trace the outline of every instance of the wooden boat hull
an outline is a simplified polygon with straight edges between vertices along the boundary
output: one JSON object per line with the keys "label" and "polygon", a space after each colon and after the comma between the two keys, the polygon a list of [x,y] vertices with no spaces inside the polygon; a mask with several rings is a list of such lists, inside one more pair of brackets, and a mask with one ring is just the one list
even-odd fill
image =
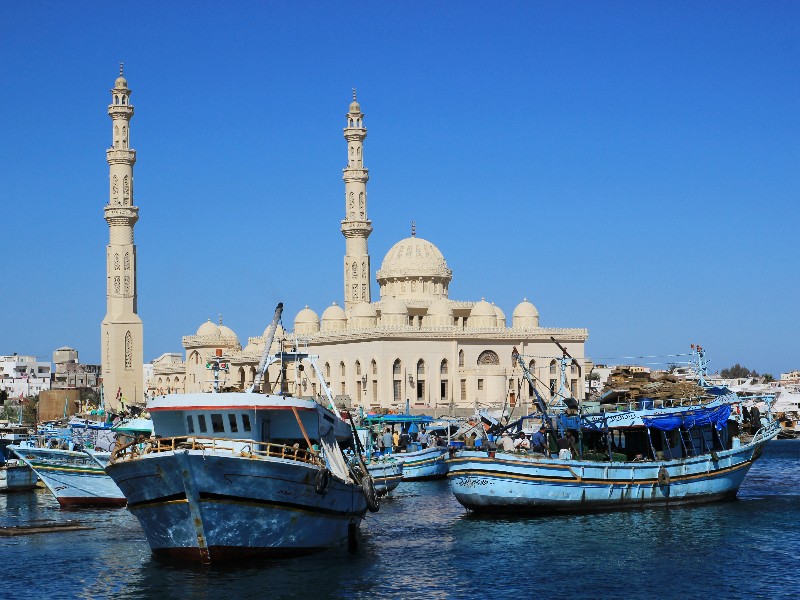
{"label": "wooden boat hull", "polygon": [[360,486],[330,476],[324,490],[319,490],[317,466],[288,459],[274,458],[250,458],[198,450],[176,450],[145,455],[135,459],[111,463],[106,469],[128,498],[128,509],[138,518],[153,553],[204,563],[259,556],[288,557],[336,545],[353,543],[359,524],[367,509],[365,498]]}
{"label": "wooden boat hull", "polygon": [[16,446],[10,446],[17,456],[29,466],[44,483],[62,507],[95,506],[124,506],[126,502],[124,495],[114,482],[105,472],[101,464],[109,458],[107,454],[95,453],[96,459],[84,452],[45,448],[27,448]]}
{"label": "wooden boat hull", "polygon": [[774,421],[757,434],[750,443],[737,448],[689,458],[654,462],[597,462],[519,455],[498,452],[492,459],[485,452],[461,451],[450,461],[449,475],[451,488],[457,500],[471,511],[491,513],[524,513],[583,512],[636,507],[698,503],[734,498],[752,463],[760,456],[763,445],[776,436],[780,428]]}

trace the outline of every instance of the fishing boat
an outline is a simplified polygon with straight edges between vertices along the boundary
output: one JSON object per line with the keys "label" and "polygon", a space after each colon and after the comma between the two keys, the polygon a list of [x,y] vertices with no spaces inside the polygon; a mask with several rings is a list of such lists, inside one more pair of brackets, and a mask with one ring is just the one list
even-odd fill
{"label": "fishing boat", "polygon": [[[212,393],[167,394],[150,399],[147,406],[153,421],[155,437],[143,442],[134,440],[115,449],[106,470],[126,496],[129,510],[138,518],[153,553],[207,564],[245,557],[287,557],[341,544],[356,546],[359,525],[368,510],[379,509],[374,484],[361,460],[347,461],[341,448],[354,446],[354,431],[338,411],[313,355],[294,349],[268,354],[283,307],[279,304],[268,333],[264,353],[253,385],[246,391],[220,392],[216,383]],[[311,370],[324,393],[324,399],[291,396],[282,384],[279,393],[258,393],[267,367],[277,362],[280,366],[280,382],[287,382],[287,371],[304,378]]]}
{"label": "fishing boat", "polygon": [[[110,448],[119,430],[109,423],[99,422],[73,421],[68,428],[47,427],[42,434],[8,447],[14,454],[38,476],[62,507],[98,506],[117,507],[125,506],[126,500],[121,491],[104,470],[110,458]],[[122,431],[128,432],[135,431],[137,435],[150,436],[153,427],[148,420],[140,420],[135,424],[123,422]]]}
{"label": "fishing boat", "polygon": [[390,455],[375,456],[365,461],[368,471],[374,482],[375,490],[378,496],[383,496],[396,489],[403,479],[403,473],[404,467],[403,462]]}
{"label": "fishing boat", "polygon": [[[537,393],[538,413],[527,418],[534,419],[548,431],[549,442],[543,452],[459,451],[449,463],[450,486],[457,500],[465,507],[476,512],[498,513],[521,512],[527,513],[572,512],[698,503],[734,498],[746,474],[766,443],[778,435],[781,424],[769,414],[752,435],[742,433],[741,425],[730,416],[739,399],[730,389],[708,386],[701,397],[656,402],[642,399],[612,412],[584,412],[574,398],[566,398],[564,412],[552,411]],[[573,448],[552,444],[558,434],[561,442],[568,440],[567,433],[575,434],[577,442]],[[536,383],[519,354],[514,354],[534,390]],[[562,376],[568,362],[562,359]]]}
{"label": "fishing boat", "polygon": [[402,480],[407,481],[442,479],[447,475],[447,459],[449,455],[448,439],[440,439],[440,444],[427,445],[413,440],[410,436],[415,436],[423,431],[426,426],[434,421],[432,417],[421,415],[405,414],[368,414],[362,420],[368,427],[375,430],[373,437],[379,438],[382,432],[387,430],[392,431],[396,428],[410,437],[407,443],[402,444],[401,451],[393,454],[396,460],[402,463]]}
{"label": "fishing boat", "polygon": [[13,444],[17,444],[29,437],[28,428],[20,426],[10,426],[0,428],[0,492],[10,492],[30,490],[35,487],[38,479],[33,470],[23,462],[15,458],[7,448]]}

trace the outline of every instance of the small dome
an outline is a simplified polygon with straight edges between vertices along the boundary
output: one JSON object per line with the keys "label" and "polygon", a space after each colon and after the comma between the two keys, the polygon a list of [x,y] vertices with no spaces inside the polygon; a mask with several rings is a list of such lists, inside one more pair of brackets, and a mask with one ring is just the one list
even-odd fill
{"label": "small dome", "polygon": [[506,327],[506,318],[505,314],[500,307],[493,304],[492,305],[494,308],[497,321],[497,327]]}
{"label": "small dome", "polygon": [[[274,339],[278,339],[284,335],[284,329],[282,325],[278,322],[275,332]],[[270,325],[268,325],[262,333],[262,337],[266,339],[269,333]]]}
{"label": "small dome", "polygon": [[225,339],[234,341],[238,344],[238,338],[234,331],[228,327],[224,325],[219,325],[218,327],[219,335]]}
{"label": "small dome", "polygon": [[349,327],[356,329],[368,329],[376,327],[377,323],[377,312],[375,306],[366,302],[360,302],[349,310]]}
{"label": "small dome", "polygon": [[517,328],[530,329],[539,327],[539,314],[534,305],[525,298],[515,309],[512,316],[512,327]]}
{"label": "small dome", "polygon": [[305,308],[298,312],[294,320],[294,329],[296,334],[310,334],[317,333],[320,328],[320,321],[316,312],[312,310],[306,305]]}
{"label": "small dome", "polygon": [[382,316],[389,315],[407,315],[407,307],[402,301],[393,297],[381,302],[381,312]]}
{"label": "small dome", "polygon": [[349,113],[361,113],[361,108],[359,103],[355,100],[352,101],[349,107]]}
{"label": "small dome", "polygon": [[298,312],[294,320],[295,328],[299,323],[306,324],[310,324],[314,323],[318,325],[319,323],[319,317],[316,312],[312,310],[306,304],[305,308]]}
{"label": "small dome", "polygon": [[374,306],[370,303],[364,302],[360,302],[351,309],[350,314],[351,318],[354,317],[377,317],[377,312]]}
{"label": "small dome", "polygon": [[525,298],[520,304],[518,304],[513,313],[513,318],[522,317],[537,317],[540,315],[534,305]]}
{"label": "small dome", "polygon": [[442,298],[435,300],[431,302],[428,308],[427,314],[430,316],[447,316],[452,317],[453,312],[450,303],[446,300]]}
{"label": "small dome", "polygon": [[444,298],[440,298],[432,301],[429,306],[424,321],[427,326],[441,327],[454,326],[452,307],[449,302]]}
{"label": "small dome", "polygon": [[331,321],[346,321],[347,318],[344,310],[334,302],[323,312],[322,317],[322,322]]}
{"label": "small dome", "polygon": [[127,81],[124,77],[120,75],[115,81],[115,88],[123,89],[127,88]]}
{"label": "small dome", "polygon": [[196,335],[201,336],[219,336],[220,332],[219,327],[215,324],[209,320],[201,325],[197,330]]}
{"label": "small dome", "polygon": [[483,299],[481,301],[476,303],[471,310],[470,314],[470,318],[478,317],[496,317],[496,313],[494,307]]}
{"label": "small dome", "polygon": [[322,315],[322,322],[321,327],[322,331],[340,331],[346,329],[347,319],[345,311],[334,302],[334,303],[325,310]]}
{"label": "small dome", "polygon": [[472,308],[467,323],[469,328],[492,328],[497,327],[497,319],[494,307],[483,299],[479,302],[477,302]]}

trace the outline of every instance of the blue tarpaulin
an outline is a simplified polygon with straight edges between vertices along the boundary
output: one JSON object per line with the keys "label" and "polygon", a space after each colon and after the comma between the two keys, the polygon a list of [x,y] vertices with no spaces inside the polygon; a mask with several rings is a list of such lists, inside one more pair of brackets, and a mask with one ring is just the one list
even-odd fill
{"label": "blue tarpaulin", "polygon": [[679,413],[649,417],[642,417],[642,421],[646,427],[667,431],[673,430],[682,426],[687,429],[695,426],[700,427],[707,425],[712,424],[718,429],[722,429],[728,419],[731,412],[731,405],[727,404],[723,404],[715,409],[697,409],[690,411]]}

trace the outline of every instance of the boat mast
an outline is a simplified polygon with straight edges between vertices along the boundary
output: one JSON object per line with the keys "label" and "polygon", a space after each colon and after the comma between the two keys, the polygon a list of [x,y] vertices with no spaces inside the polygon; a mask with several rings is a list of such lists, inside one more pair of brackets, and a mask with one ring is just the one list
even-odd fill
{"label": "boat mast", "polygon": [[279,303],[275,310],[274,316],[269,328],[265,342],[265,346],[260,360],[257,373],[253,383],[246,391],[252,394],[256,389],[260,387],[262,380],[268,366],[268,359],[270,350],[277,327],[278,322],[281,316],[283,308],[283,304]]}

